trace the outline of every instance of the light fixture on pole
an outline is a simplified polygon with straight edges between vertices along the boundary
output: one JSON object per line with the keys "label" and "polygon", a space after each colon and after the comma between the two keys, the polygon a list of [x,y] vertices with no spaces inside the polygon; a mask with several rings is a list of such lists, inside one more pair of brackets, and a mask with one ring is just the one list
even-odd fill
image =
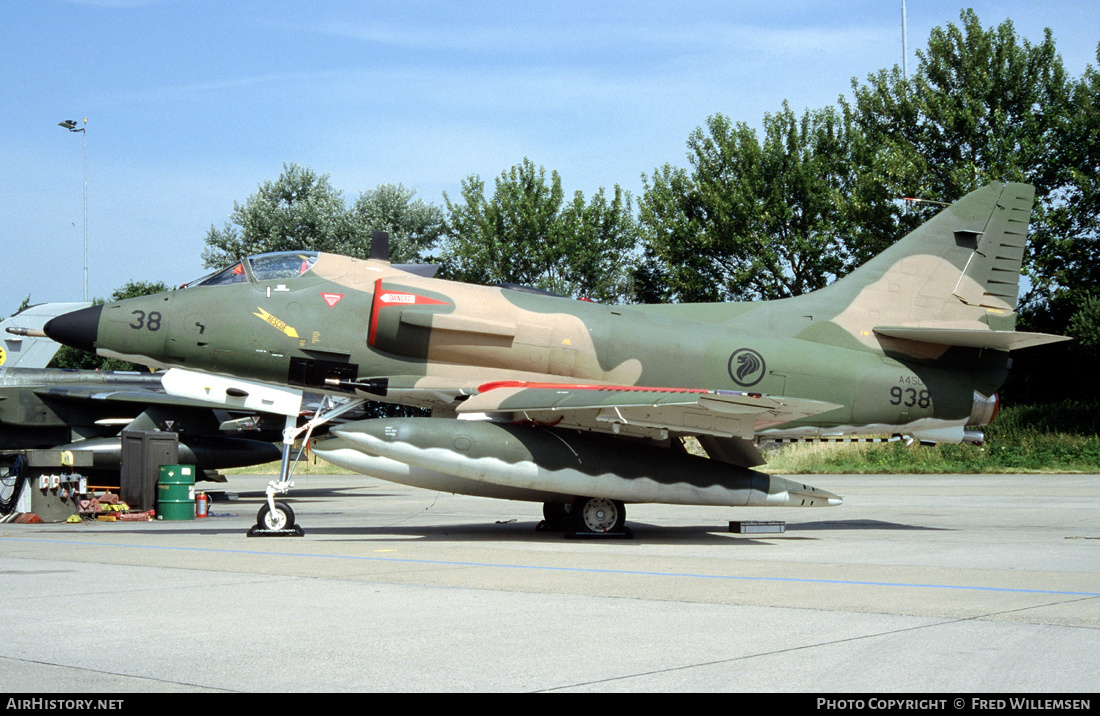
{"label": "light fixture on pole", "polygon": [[86,132],[87,118],[85,117],[83,127],[78,128],[77,122],[73,120],[67,120],[60,122],[58,126],[65,128],[71,132],[79,132],[83,134],[83,153],[84,175],[83,205],[84,215],[83,241],[84,247],[83,288],[83,301],[88,302],[88,252],[87,229],[87,145]]}

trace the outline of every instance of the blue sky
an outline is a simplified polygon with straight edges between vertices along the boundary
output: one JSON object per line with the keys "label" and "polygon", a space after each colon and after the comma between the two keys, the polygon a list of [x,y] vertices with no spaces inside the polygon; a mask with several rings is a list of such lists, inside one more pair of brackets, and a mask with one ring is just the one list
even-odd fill
{"label": "blue sky", "polygon": [[[686,139],[715,112],[755,125],[787,100],[796,112],[829,105],[850,92],[851,80],[902,62],[900,0],[728,2],[537,2],[403,2],[175,0],[4,0],[0,7],[0,239],[9,268],[0,284],[0,315],[9,315],[29,293],[33,302],[80,300],[82,295],[83,191],[82,137],[56,126],[63,119],[87,120],[89,294],[104,297],[130,279],[181,283],[205,273],[200,257],[206,232],[291,161],[328,175],[349,201],[383,182],[402,184],[440,206],[444,192],[457,200],[462,180],[477,173],[488,182],[525,158],[560,173],[566,192],[621,186],[637,196],[643,191],[641,176],[666,163],[686,167]],[[1050,27],[1067,69],[1075,77],[1095,63],[1100,26],[1095,0],[1010,0],[964,3],[936,0],[907,0],[910,68],[933,27],[959,22],[960,9],[972,6],[986,28],[1011,18],[1019,35],[1036,43]]]}

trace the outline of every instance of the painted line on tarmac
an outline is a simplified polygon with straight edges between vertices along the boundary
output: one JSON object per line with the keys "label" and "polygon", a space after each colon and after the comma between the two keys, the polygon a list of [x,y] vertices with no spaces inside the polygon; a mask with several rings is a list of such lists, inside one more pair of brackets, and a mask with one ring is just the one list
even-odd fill
{"label": "painted line on tarmac", "polygon": [[1040,589],[917,583],[821,579],[817,578],[743,576],[635,570],[625,570],[554,566],[545,566],[499,563],[412,559],[406,558],[309,553],[277,552],[149,545],[110,544],[61,540],[44,540],[21,538],[0,537],[0,542],[23,542],[32,543],[173,551],[289,558],[304,558],[328,560],[341,560],[453,567],[490,568],[512,570],[524,570],[652,577],[816,584],[846,586],[861,586],[1032,594],[1086,597],[1100,597],[1100,592],[1086,592]]}

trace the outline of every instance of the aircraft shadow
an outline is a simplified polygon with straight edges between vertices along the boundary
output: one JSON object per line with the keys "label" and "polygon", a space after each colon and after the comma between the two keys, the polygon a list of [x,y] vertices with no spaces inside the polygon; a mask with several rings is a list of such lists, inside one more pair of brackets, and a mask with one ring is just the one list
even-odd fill
{"label": "aircraft shadow", "polygon": [[836,520],[787,524],[787,531],[849,530],[902,530],[925,531],[944,531],[944,528],[930,527],[866,519],[856,520]]}
{"label": "aircraft shadow", "polygon": [[[660,544],[766,545],[793,540],[817,540],[823,537],[796,534],[802,532],[865,530],[905,530],[920,531],[941,529],[872,520],[839,520],[834,522],[788,523],[784,533],[742,534],[728,532],[728,526],[707,524],[695,525],[665,526],[639,522],[626,522],[632,537],[611,536],[605,537],[572,537],[561,531],[544,531],[537,528],[539,522],[530,520],[509,520],[497,522],[478,522],[432,525],[372,525],[326,526],[308,518],[300,523],[306,536],[334,537],[347,542],[380,541],[390,538],[424,541],[507,542],[525,543],[558,540],[574,541],[578,543],[608,542],[625,545],[633,543]],[[232,534],[241,532],[240,528],[218,527],[196,529],[192,526],[187,529],[158,531],[159,534]]]}
{"label": "aircraft shadow", "polygon": [[[938,528],[868,519],[838,520],[786,523],[784,532],[743,534],[730,532],[727,524],[708,524],[667,526],[627,520],[627,525],[632,537],[569,537],[564,531],[540,530],[538,520],[510,519],[493,522],[476,522],[429,525],[422,524],[406,525],[399,522],[383,525],[325,525],[325,515],[315,515],[299,516],[298,522],[306,536],[335,537],[347,542],[382,541],[388,538],[428,541],[507,542],[526,543],[550,540],[571,540],[579,543],[610,542],[627,545],[634,541],[648,544],[737,545],[770,545],[781,541],[822,539],[819,535],[798,534],[834,531],[872,530],[897,531],[942,531]],[[162,521],[155,535],[246,535],[247,528],[242,529],[238,519],[232,527],[221,522],[227,509],[236,511],[235,517],[250,516],[267,498],[263,491],[234,492],[238,499],[215,498],[211,505],[209,519],[182,521],[177,529],[166,528]],[[294,489],[291,504],[308,501],[314,504],[337,499],[398,496],[397,493],[373,492],[364,495],[359,486]],[[136,523],[131,527],[112,531],[121,534],[151,534]],[[280,539],[276,537],[257,537],[252,539]]]}
{"label": "aircraft shadow", "polygon": [[[376,491],[362,492],[362,486],[350,485],[346,487],[301,488],[297,487],[292,488],[289,498],[291,502],[299,498],[362,497],[392,497],[396,494]],[[223,503],[242,502],[251,500],[262,501],[266,499],[266,492],[262,490],[251,490],[243,491],[225,490],[221,491],[213,490],[206,490],[207,494],[215,494],[214,503]],[[236,499],[226,499],[221,493],[236,495]],[[278,499],[288,499],[286,496]]]}

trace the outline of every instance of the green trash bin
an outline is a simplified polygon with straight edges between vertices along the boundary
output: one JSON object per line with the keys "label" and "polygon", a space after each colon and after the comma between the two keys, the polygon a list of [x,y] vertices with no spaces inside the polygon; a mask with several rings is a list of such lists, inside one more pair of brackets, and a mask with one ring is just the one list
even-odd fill
{"label": "green trash bin", "polygon": [[159,478],[157,488],[157,497],[156,512],[159,517],[166,520],[190,520],[195,518],[195,495],[194,491],[195,477],[195,467],[190,465],[162,465],[159,469]]}

